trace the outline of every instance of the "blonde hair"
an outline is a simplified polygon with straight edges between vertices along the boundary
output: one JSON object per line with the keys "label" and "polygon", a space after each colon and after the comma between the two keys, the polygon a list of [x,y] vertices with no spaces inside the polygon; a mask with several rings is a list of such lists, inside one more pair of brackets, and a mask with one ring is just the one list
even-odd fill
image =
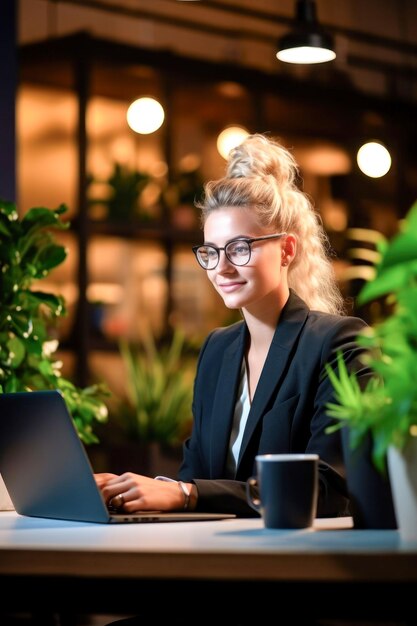
{"label": "blonde hair", "polygon": [[306,302],[310,309],[337,314],[344,314],[344,303],[334,275],[333,266],[328,254],[330,246],[318,215],[306,194],[298,188],[296,182],[299,172],[297,163],[289,151],[277,142],[261,134],[254,134],[249,136],[237,147],[230,152],[225,177],[205,183],[203,200],[197,205],[202,211],[202,219],[203,225],[210,213],[218,209],[228,207],[249,207],[255,209],[260,224],[269,230],[291,233],[297,238],[297,254],[288,268],[288,285]]}

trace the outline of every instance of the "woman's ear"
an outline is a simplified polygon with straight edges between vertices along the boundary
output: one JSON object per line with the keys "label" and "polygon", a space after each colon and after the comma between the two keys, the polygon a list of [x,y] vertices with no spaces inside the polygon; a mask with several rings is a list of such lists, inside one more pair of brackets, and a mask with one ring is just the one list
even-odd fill
{"label": "woman's ear", "polygon": [[286,266],[290,265],[296,254],[297,244],[297,240],[294,234],[288,234],[283,242],[282,247],[282,266]]}

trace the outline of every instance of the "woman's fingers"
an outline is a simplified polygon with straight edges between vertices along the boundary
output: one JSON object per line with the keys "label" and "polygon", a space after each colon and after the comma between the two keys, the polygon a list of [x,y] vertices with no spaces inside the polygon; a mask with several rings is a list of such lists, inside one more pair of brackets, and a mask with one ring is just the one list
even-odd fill
{"label": "woman's fingers", "polygon": [[119,509],[128,512],[132,512],[140,510],[170,510],[181,509],[183,505],[183,496],[176,481],[170,482],[157,481],[155,479],[135,474],[129,472],[120,476],[114,477],[105,484],[102,489],[103,496],[109,506],[114,506]]}

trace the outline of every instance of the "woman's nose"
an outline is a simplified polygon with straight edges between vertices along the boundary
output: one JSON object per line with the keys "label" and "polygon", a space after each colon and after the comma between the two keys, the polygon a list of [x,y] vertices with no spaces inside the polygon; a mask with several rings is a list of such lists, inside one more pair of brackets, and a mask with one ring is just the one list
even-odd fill
{"label": "woman's nose", "polygon": [[229,270],[232,269],[232,271],[235,267],[227,257],[224,250],[220,250],[219,253],[219,261],[216,269],[219,271]]}

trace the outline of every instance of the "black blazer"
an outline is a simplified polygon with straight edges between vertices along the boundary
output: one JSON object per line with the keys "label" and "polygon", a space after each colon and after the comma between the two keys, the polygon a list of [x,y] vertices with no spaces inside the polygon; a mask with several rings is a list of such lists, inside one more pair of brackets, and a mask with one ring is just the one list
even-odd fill
{"label": "black blazer", "polygon": [[349,367],[354,369],[366,379],[370,371],[362,365],[359,358],[363,350],[354,342],[357,335],[367,324],[357,317],[338,316],[310,310],[302,299],[292,292],[281,314],[265,364],[254,396],[242,442],[236,474],[232,479],[226,476],[225,466],[242,364],[248,331],[244,321],[213,331],[207,338],[200,353],[194,387],[193,410],[193,428],[191,436],[184,444],[184,457],[178,476],[180,480],[195,483],[198,491],[198,510],[231,512],[243,517],[250,517],[258,515],[246,502],[246,479],[255,473],[255,455],[267,453],[316,453],[320,456],[318,516],[337,516],[349,514],[340,433],[326,434],[325,429],[332,422],[325,412],[325,404],[333,398],[333,389],[324,369],[324,363],[329,362],[335,367],[336,351],[342,350]]}

